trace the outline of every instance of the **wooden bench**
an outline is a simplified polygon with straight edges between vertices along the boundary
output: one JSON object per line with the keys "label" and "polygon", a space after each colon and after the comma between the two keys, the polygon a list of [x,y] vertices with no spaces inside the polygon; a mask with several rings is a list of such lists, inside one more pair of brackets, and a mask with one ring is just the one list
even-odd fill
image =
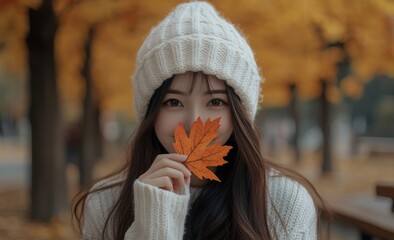
{"label": "wooden bench", "polygon": [[378,183],[376,186],[376,195],[379,196],[386,197],[390,199],[391,199],[391,210],[393,213],[394,215],[394,183]]}
{"label": "wooden bench", "polygon": [[353,196],[349,198],[336,199],[327,201],[334,215],[334,221],[338,221],[357,229],[360,231],[360,239],[365,240],[371,240],[375,238],[389,240],[394,240],[394,213],[390,211],[391,205],[390,199],[381,197],[360,195],[361,196]]}

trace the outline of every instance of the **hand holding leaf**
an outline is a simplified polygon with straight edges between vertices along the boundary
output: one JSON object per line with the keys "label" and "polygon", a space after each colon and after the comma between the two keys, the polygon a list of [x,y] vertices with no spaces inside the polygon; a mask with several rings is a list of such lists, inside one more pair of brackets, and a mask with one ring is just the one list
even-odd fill
{"label": "hand holding leaf", "polygon": [[177,153],[187,155],[187,159],[185,162],[186,167],[200,179],[205,178],[218,181],[220,182],[219,178],[206,167],[210,166],[219,166],[228,163],[222,158],[227,155],[232,146],[222,146],[220,142],[209,145],[218,135],[218,131],[220,118],[216,118],[212,122],[209,118],[204,125],[199,117],[193,124],[190,131],[190,136],[188,137],[182,124],[180,123],[174,132],[175,138],[174,148]]}

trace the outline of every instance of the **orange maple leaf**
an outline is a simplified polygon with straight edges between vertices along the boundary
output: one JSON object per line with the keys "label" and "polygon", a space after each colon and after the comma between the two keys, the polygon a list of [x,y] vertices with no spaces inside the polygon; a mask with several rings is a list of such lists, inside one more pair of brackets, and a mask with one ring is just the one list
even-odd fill
{"label": "orange maple leaf", "polygon": [[185,162],[186,167],[200,179],[204,178],[221,182],[220,179],[211,171],[206,167],[211,166],[219,166],[228,162],[222,158],[227,155],[232,146],[224,146],[219,142],[209,145],[218,135],[218,132],[220,117],[212,121],[209,118],[204,125],[199,117],[193,124],[190,130],[190,136],[188,137],[181,122],[174,131],[175,139],[175,143],[173,143],[174,148],[177,153],[187,155],[187,159]]}

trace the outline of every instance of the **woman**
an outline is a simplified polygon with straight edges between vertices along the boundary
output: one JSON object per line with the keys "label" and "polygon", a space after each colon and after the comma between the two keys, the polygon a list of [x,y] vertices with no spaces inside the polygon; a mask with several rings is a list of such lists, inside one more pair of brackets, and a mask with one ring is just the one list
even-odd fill
{"label": "woman", "polygon": [[[260,139],[254,120],[258,105],[261,77],[251,49],[244,38],[235,27],[221,17],[211,5],[205,2],[190,2],[179,5],[157,26],[150,33],[139,50],[133,82],[136,115],[139,124],[130,146],[129,158],[124,168],[98,182],[92,187],[88,187],[77,196],[74,212],[82,232],[82,239],[292,239],[316,239],[318,216],[314,201],[320,200],[314,191],[308,192],[307,187],[313,189],[306,180],[287,170],[269,163],[261,156]],[[183,164],[187,157],[173,152],[174,129],[181,122],[189,132],[192,124],[199,116],[203,121],[220,117],[219,136],[214,140],[233,147],[226,159],[229,163],[212,169],[222,182],[197,179]]]}

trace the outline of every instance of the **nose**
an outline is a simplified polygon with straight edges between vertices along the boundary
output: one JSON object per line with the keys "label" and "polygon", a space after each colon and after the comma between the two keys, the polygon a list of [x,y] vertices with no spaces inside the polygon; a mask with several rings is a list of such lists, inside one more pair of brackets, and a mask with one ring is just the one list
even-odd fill
{"label": "nose", "polygon": [[187,115],[184,120],[183,124],[185,128],[186,132],[188,132],[189,133],[193,123],[200,117],[202,122],[205,123],[209,116],[206,115],[202,110],[197,107],[196,107],[188,111]]}

